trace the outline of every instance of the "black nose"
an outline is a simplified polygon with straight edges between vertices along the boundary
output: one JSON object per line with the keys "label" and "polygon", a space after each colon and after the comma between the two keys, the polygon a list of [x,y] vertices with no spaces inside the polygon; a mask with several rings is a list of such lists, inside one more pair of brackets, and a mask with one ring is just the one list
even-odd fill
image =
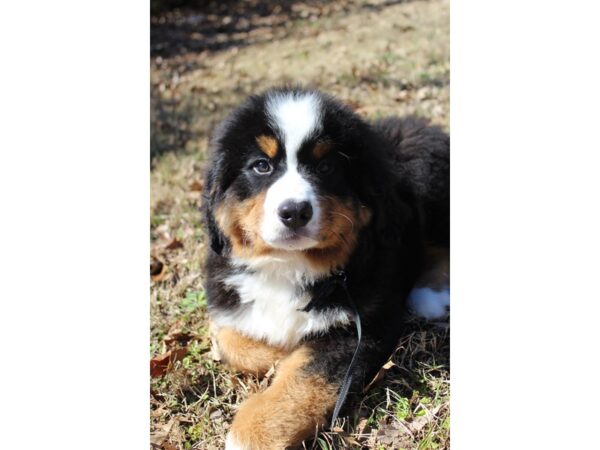
{"label": "black nose", "polygon": [[306,201],[298,202],[292,200],[288,200],[283,202],[278,209],[278,215],[285,226],[294,229],[304,226],[309,222],[313,214],[313,210],[310,202]]}

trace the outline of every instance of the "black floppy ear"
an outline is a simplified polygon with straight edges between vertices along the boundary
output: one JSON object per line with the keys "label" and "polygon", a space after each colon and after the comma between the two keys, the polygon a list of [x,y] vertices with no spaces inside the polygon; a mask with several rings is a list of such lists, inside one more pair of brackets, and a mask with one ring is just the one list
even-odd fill
{"label": "black floppy ear", "polygon": [[402,181],[394,171],[394,166],[389,164],[392,151],[388,144],[373,133],[363,133],[369,138],[359,143],[364,147],[360,153],[357,176],[360,181],[360,198],[372,211],[373,215],[371,221],[373,231],[379,240],[387,245],[397,245],[404,244],[403,237],[417,230],[420,214],[412,190],[407,186],[403,186]]}
{"label": "black floppy ear", "polygon": [[214,216],[214,212],[219,198],[222,194],[219,185],[220,174],[223,164],[220,158],[215,158],[205,175],[205,185],[202,208],[209,239],[211,249],[220,256],[226,244],[227,240],[219,228]]}
{"label": "black floppy ear", "polygon": [[207,213],[206,218],[206,223],[210,244],[212,250],[219,255],[221,255],[226,242],[225,238],[220,230],[217,225],[212,214],[208,215]]}
{"label": "black floppy ear", "polygon": [[373,211],[373,218],[372,218],[374,230],[381,241],[388,244],[400,244],[403,237],[410,227],[414,227],[418,218],[418,213],[410,192],[404,192],[402,188],[392,181],[391,177],[384,176],[376,176],[371,179],[372,184],[367,197],[367,202],[371,207]]}

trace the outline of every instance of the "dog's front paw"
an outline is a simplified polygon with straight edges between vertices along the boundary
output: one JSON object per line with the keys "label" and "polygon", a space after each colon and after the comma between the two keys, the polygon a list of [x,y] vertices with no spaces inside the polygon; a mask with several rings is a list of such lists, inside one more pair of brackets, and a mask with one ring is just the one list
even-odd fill
{"label": "dog's front paw", "polygon": [[245,450],[251,447],[244,447],[233,437],[232,433],[229,433],[226,440],[225,445],[225,450]]}
{"label": "dog's front paw", "polygon": [[297,445],[304,439],[313,435],[326,421],[327,414],[333,409],[339,386],[330,382],[323,376],[306,367],[308,362],[312,360],[310,349],[302,348],[295,351],[281,362],[271,385],[263,392],[252,395],[241,405],[232,423],[226,442],[226,450],[280,450]]}
{"label": "dog's front paw", "polygon": [[279,423],[282,417],[277,404],[271,399],[269,394],[259,393],[252,396],[242,404],[234,419],[226,441],[225,450],[283,450],[288,444],[285,434],[281,428]]}

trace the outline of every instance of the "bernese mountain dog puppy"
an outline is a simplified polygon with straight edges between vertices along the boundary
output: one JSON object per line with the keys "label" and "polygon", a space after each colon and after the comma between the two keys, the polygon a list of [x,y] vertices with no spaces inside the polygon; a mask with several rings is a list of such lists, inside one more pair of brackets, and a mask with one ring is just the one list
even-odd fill
{"label": "bernese mountain dog puppy", "polygon": [[222,359],[235,370],[263,376],[274,366],[276,371],[269,388],[246,399],[236,414],[226,440],[226,450],[278,450],[298,445],[338,412],[347,391],[360,392],[392,354],[403,330],[402,322],[407,305],[428,318],[447,315],[449,296],[448,265],[449,231],[449,138],[442,130],[416,118],[386,118],[370,124],[335,99],[316,90],[289,87],[273,89],[248,99],[217,128],[211,142],[212,159],[207,172],[203,207],[210,243],[206,264],[206,291],[214,342]]}

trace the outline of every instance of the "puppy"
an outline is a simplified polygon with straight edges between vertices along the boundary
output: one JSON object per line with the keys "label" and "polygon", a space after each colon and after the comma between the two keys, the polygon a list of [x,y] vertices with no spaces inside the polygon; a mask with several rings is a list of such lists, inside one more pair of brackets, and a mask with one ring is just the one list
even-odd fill
{"label": "puppy", "polygon": [[394,350],[401,333],[407,298],[413,310],[429,318],[447,315],[449,295],[448,268],[449,224],[449,138],[442,130],[416,118],[388,118],[370,124],[330,96],[315,90],[279,87],[248,99],[217,128],[211,142],[212,158],[206,178],[204,212],[210,243],[206,264],[206,287],[210,320],[220,355],[233,369],[262,376],[277,363],[271,386],[243,402],[233,421],[226,442],[226,450],[278,450],[297,445],[327,423],[334,408],[338,412],[347,390],[358,392],[373,376]]}

